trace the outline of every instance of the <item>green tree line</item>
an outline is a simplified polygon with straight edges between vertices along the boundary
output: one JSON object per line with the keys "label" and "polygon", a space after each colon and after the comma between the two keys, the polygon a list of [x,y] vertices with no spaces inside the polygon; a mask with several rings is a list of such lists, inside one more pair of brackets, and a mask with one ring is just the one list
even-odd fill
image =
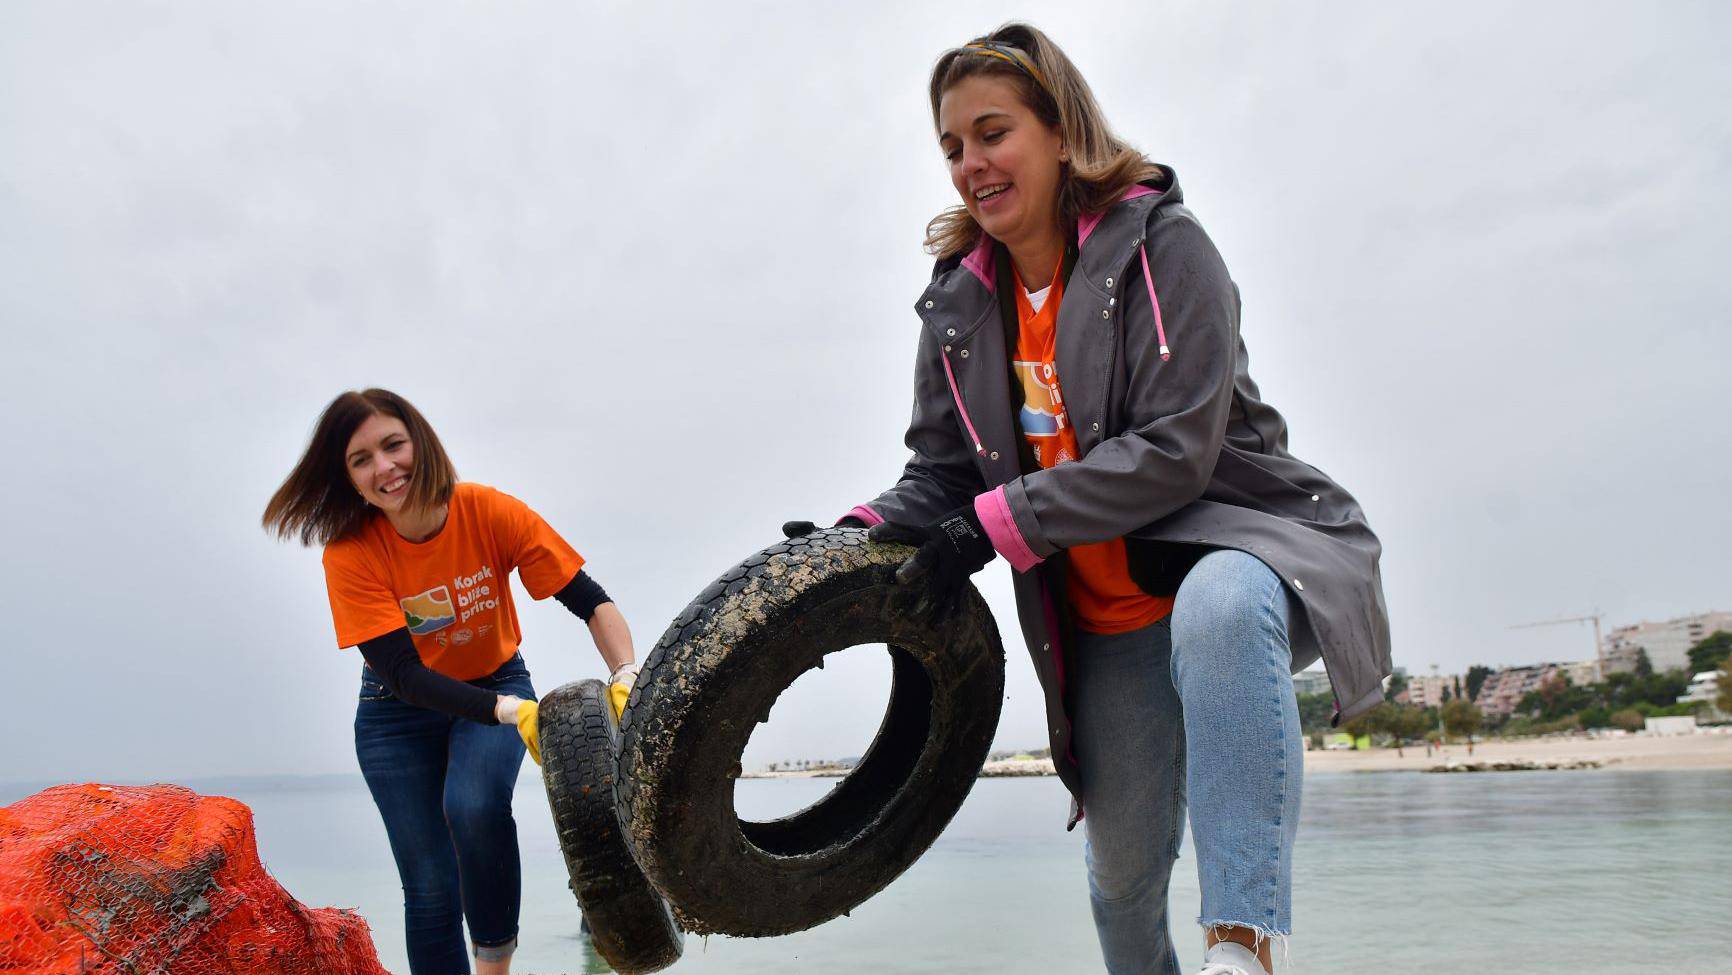
{"label": "green tree line", "polygon": [[[1602,682],[1577,686],[1561,673],[1523,697],[1510,717],[1488,729],[1504,735],[1534,734],[1561,730],[1612,727],[1638,731],[1649,717],[1692,714],[1702,709],[1703,702],[1678,703],[1696,672],[1719,670],[1717,709],[1732,715],[1732,633],[1717,631],[1690,648],[1690,670],[1655,671],[1645,652],[1639,652],[1635,671],[1608,675]],[[1471,701],[1495,669],[1478,665],[1468,668],[1458,696],[1446,691],[1440,708],[1420,708],[1394,701],[1406,681],[1392,680],[1384,702],[1371,711],[1337,728],[1331,725],[1335,704],[1329,692],[1296,695],[1301,724],[1306,735],[1314,737],[1340,730],[1355,737],[1386,735],[1398,743],[1442,734],[1455,740],[1478,732],[1487,725],[1483,715]]]}

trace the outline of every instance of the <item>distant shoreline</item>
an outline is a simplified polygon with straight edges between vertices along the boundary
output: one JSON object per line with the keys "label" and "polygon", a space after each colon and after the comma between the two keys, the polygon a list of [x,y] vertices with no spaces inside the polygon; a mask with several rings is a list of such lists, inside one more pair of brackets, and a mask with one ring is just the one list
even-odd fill
{"label": "distant shoreline", "polygon": [[[1310,750],[1304,755],[1307,772],[1368,772],[1423,771],[1452,762],[1532,762],[1537,763],[1598,762],[1601,768],[1659,770],[1732,770],[1732,731],[1710,732],[1682,736],[1572,737],[1476,741],[1471,757],[1465,744],[1453,744],[1427,755],[1425,746],[1405,747],[1399,755],[1394,747],[1360,751]],[[982,769],[981,778],[1054,776],[1051,759],[1010,759],[988,762]],[[847,768],[827,767],[815,769],[744,772],[740,778],[835,778],[847,775]]]}
{"label": "distant shoreline", "polygon": [[1405,747],[1401,756],[1393,748],[1364,751],[1309,751],[1305,755],[1307,771],[1347,771],[1360,772],[1421,771],[1452,762],[1598,762],[1604,769],[1682,770],[1732,770],[1732,732],[1710,731],[1692,735],[1601,737],[1575,736],[1476,741],[1471,757],[1465,744],[1452,744],[1427,756],[1425,746]]}

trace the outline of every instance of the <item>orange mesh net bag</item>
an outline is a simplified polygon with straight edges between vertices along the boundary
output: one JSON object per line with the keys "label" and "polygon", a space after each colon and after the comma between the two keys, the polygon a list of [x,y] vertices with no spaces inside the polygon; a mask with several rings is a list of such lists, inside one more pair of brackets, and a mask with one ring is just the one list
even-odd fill
{"label": "orange mesh net bag", "polygon": [[358,975],[389,975],[380,965],[365,920],[348,910],[304,908],[269,875],[258,856],[251,810],[233,799],[203,796],[179,786],[114,787],[90,784],[56,786],[0,809],[0,975]]}

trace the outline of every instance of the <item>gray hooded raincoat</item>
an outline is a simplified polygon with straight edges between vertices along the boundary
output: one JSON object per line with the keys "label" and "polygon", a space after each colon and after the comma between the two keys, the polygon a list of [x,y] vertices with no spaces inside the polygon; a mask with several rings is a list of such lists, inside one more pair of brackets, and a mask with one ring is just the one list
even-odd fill
{"label": "gray hooded raincoat", "polygon": [[905,439],[913,455],[896,485],[853,513],[869,522],[925,524],[972,499],[997,549],[1011,563],[1021,626],[1043,688],[1054,764],[1071,793],[1080,797],[1065,682],[1066,671],[1089,664],[1068,656],[1063,550],[1124,536],[1134,579],[1153,594],[1170,595],[1194,559],[1212,549],[1237,549],[1256,556],[1281,577],[1294,600],[1293,666],[1296,671],[1323,657],[1342,719],[1352,718],[1381,700],[1381,680],[1391,671],[1389,633],[1379,569],[1380,545],[1356,501],[1322,472],[1288,453],[1284,418],[1259,398],[1239,329],[1240,301],[1223,261],[1171,180],[1135,189],[1106,212],[1079,220],[1077,256],[1057,319],[1056,370],[1081,453],[1077,460],[1026,474],[1018,466],[1019,431],[1012,411],[1008,354],[994,283],[993,241],[988,238],[968,257],[941,262],[915,307],[923,325],[917,355],[913,417]]}

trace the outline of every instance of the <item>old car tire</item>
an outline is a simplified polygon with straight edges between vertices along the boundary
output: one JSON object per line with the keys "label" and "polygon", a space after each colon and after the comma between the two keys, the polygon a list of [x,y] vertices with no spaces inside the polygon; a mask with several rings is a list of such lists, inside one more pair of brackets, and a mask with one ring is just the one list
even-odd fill
{"label": "old car tire", "polygon": [[[907,546],[870,544],[860,528],[831,528],[773,545],[725,573],[677,617],[644,663],[623,719],[617,798],[621,825],[645,875],[666,895],[682,927],[696,933],[767,937],[800,931],[843,914],[889,884],[933,842],[961,805],[985,760],[999,717],[1004,685],[1004,654],[989,608],[970,585],[942,619],[915,607],[922,590],[894,583],[894,569],[913,553]],[[790,816],[770,822],[743,822],[735,813],[734,789],[747,739],[785,689],[830,653],[865,643],[889,646],[894,682],[884,722],[861,763],[822,800]]]}
{"label": "old car tire", "polygon": [[614,787],[619,730],[607,701],[606,686],[599,680],[583,680],[561,686],[540,700],[538,721],[544,783],[571,887],[583,913],[594,949],[617,971],[629,975],[657,971],[680,959],[683,938],[663,897],[648,883],[626,846],[615,810]]}

